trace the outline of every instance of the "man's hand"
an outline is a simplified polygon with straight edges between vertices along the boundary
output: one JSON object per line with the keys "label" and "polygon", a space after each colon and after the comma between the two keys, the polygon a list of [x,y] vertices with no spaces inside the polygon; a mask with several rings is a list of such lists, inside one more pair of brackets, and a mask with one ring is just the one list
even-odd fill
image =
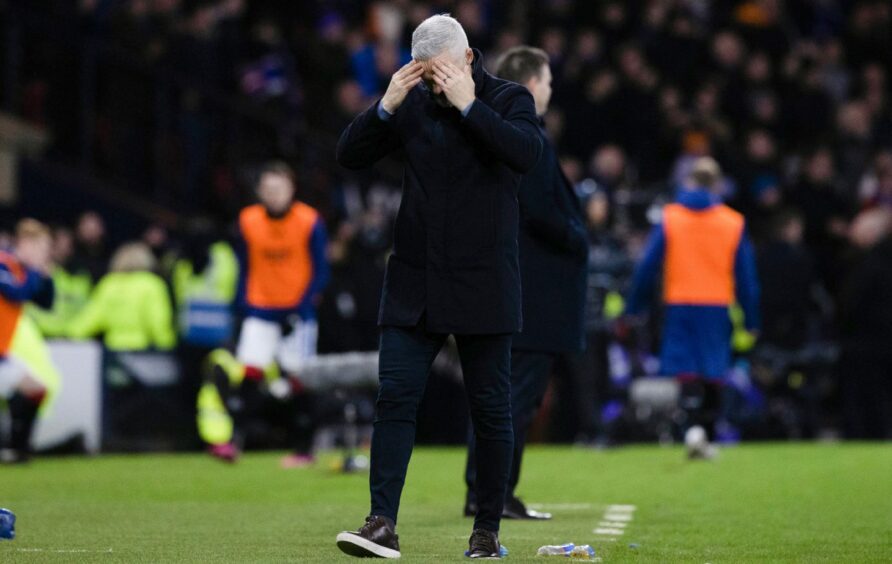
{"label": "man's hand", "polygon": [[394,114],[402,103],[409,91],[421,81],[423,72],[423,65],[415,60],[412,60],[401,68],[394,74],[382,99],[381,103],[383,110],[390,114]]}
{"label": "man's hand", "polygon": [[461,112],[475,100],[475,85],[471,72],[471,66],[467,64],[463,70],[446,61],[435,59],[432,66],[434,82],[439,86],[450,103]]}

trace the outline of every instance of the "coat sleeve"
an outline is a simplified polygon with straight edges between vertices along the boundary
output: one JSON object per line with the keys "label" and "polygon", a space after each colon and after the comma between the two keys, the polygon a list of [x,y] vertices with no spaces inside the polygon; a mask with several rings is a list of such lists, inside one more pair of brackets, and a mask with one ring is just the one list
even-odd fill
{"label": "coat sleeve", "polygon": [[171,350],[176,343],[176,336],[173,324],[173,310],[169,294],[163,280],[157,277],[151,287],[151,295],[144,302],[148,307],[144,310],[147,333],[150,337],[150,344],[160,350]]}
{"label": "coat sleeve", "polygon": [[525,174],[532,170],[538,161],[542,152],[542,144],[539,136],[534,102],[531,94],[525,88],[517,87],[514,96],[507,105],[504,116],[479,99],[475,100],[463,122],[477,138],[515,172]]}
{"label": "coat sleeve", "polygon": [[745,327],[749,330],[758,330],[761,324],[760,313],[760,291],[756,266],[755,255],[752,244],[746,232],[742,236],[736,253],[734,270],[736,298],[744,313],[744,319]]}
{"label": "coat sleeve", "polygon": [[312,278],[305,294],[298,308],[298,312],[302,319],[310,319],[315,317],[316,300],[328,283],[331,276],[331,271],[326,254],[327,242],[327,234],[323,219],[318,217],[314,226],[310,241],[310,250],[313,272]]}
{"label": "coat sleeve", "polygon": [[626,314],[635,315],[643,313],[649,308],[653,294],[663,263],[665,252],[665,235],[662,225],[656,225],[652,231],[646,246],[644,254],[635,271],[629,293],[626,309]]}
{"label": "coat sleeve", "polygon": [[563,183],[565,181],[560,171],[555,171],[543,156],[533,170],[522,179],[518,194],[521,210],[522,220],[533,234],[557,251],[578,256],[587,256],[588,242],[586,233],[582,223],[575,218],[562,212],[556,204],[556,190],[564,189]]}
{"label": "coat sleeve", "polygon": [[[6,264],[0,263],[0,295],[10,301],[18,303],[29,301],[34,301],[43,307],[50,307],[52,303],[53,287],[50,279],[29,268],[25,268],[25,278],[20,281],[13,276]],[[49,305],[47,305],[47,292],[49,296]]]}
{"label": "coat sleeve", "polygon": [[390,123],[383,121],[378,114],[378,101],[375,104],[355,118],[347,127],[341,135],[336,148],[336,157],[339,164],[346,168],[354,170],[370,167],[378,161],[399,148],[401,144],[400,138]]}
{"label": "coat sleeve", "polygon": [[108,308],[107,302],[108,290],[108,283],[106,279],[101,279],[84,307],[68,324],[66,330],[67,336],[73,339],[87,339],[104,332],[107,326],[106,312]]}
{"label": "coat sleeve", "polygon": [[238,275],[236,285],[236,291],[233,306],[235,308],[244,308],[246,305],[246,294],[248,273],[247,244],[243,234],[239,223],[236,223],[231,230],[230,243],[235,254],[237,265]]}

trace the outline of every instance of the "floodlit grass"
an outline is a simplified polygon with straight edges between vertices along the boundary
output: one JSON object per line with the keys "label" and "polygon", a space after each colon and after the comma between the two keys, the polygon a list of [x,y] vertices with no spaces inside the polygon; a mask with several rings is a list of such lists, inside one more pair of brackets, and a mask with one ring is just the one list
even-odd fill
{"label": "floodlit grass", "polygon": [[[876,562],[892,560],[892,445],[836,445],[777,444],[725,448],[717,461],[689,463],[678,448],[638,447],[604,451],[542,447],[529,449],[520,493],[528,501],[556,514],[553,522],[504,522],[501,538],[510,551],[509,562],[543,562],[534,555],[539,545],[571,542],[592,544],[604,562]],[[233,467],[200,455],[150,455],[39,459],[27,467],[0,467],[0,505],[17,512],[17,540],[0,542],[1,562],[349,562],[333,543],[337,531],[359,527],[368,509],[367,475],[341,475],[329,469],[336,456],[328,455],[316,469],[287,471],[278,468],[278,453],[250,454]],[[464,453],[461,449],[417,449],[411,464],[398,528],[405,562],[461,561],[472,522],[462,517]],[[609,504],[632,504],[637,508],[623,535],[611,540],[593,533]]]}

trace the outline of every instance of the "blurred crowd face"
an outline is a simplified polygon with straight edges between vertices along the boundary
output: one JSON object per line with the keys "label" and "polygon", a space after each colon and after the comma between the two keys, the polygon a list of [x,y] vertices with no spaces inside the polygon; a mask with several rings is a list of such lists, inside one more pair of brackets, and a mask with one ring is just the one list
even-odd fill
{"label": "blurred crowd face", "polygon": [[607,145],[598,149],[593,156],[591,164],[592,171],[599,180],[611,185],[619,184],[625,173],[625,156],[622,150],[616,145]]}
{"label": "blurred crowd face", "polygon": [[105,224],[101,217],[96,212],[86,212],[79,219],[76,231],[77,239],[80,243],[89,246],[101,245],[105,236]]}
{"label": "blurred crowd face", "polygon": [[586,206],[586,214],[588,221],[590,227],[597,229],[603,228],[607,223],[609,215],[609,202],[606,193],[598,191],[594,193],[589,199]]}
{"label": "blurred crowd face", "polygon": [[167,244],[168,236],[167,230],[162,225],[154,224],[147,228],[142,237],[143,241],[153,249],[162,249]]}
{"label": "blurred crowd face", "polygon": [[746,67],[746,77],[751,83],[758,84],[765,84],[771,79],[772,67],[771,62],[767,54],[763,52],[759,52],[752,55],[747,62]]}
{"label": "blurred crowd face", "polygon": [[601,39],[594,30],[588,29],[580,33],[576,40],[575,52],[578,57],[583,60],[588,61],[594,60],[599,58],[601,51]]}
{"label": "blurred crowd face", "polygon": [[776,155],[776,147],[773,139],[767,131],[763,130],[757,130],[750,133],[747,140],[747,152],[750,159],[755,162],[762,163],[772,162]]}
{"label": "blurred crowd face", "polygon": [[810,183],[817,186],[823,186],[831,184],[834,176],[834,166],[833,157],[830,151],[826,149],[818,150],[809,160],[806,169],[806,176]]}
{"label": "blurred crowd face", "polygon": [[48,234],[43,236],[34,236],[16,239],[16,256],[28,267],[44,272],[48,272],[51,261],[52,239]]}
{"label": "blurred crowd face", "polygon": [[539,42],[539,46],[548,54],[551,60],[559,60],[563,58],[566,47],[566,40],[564,32],[557,28],[548,28],[542,35]]}
{"label": "blurred crowd face", "polygon": [[257,191],[258,197],[262,205],[273,215],[280,215],[286,212],[291,205],[293,200],[295,189],[293,182],[288,176],[280,173],[267,172],[261,176]]}
{"label": "blurred crowd face", "polygon": [[858,139],[869,139],[872,127],[869,111],[866,104],[857,101],[845,104],[839,110],[837,114],[837,126],[840,131],[848,137]]}
{"label": "blurred crowd face", "polygon": [[357,82],[352,80],[348,80],[339,85],[337,91],[337,96],[338,106],[344,114],[351,116],[357,115],[365,108],[366,104],[361,88]]}
{"label": "blurred crowd face", "polygon": [[533,96],[536,108],[537,115],[542,116],[547,112],[552,94],[552,74],[549,65],[543,65],[538,75],[533,77],[528,81],[527,86]]}
{"label": "blurred crowd face", "polygon": [[52,259],[55,264],[64,264],[74,254],[74,237],[71,231],[65,228],[60,228],[55,230],[53,235],[52,252]]}
{"label": "blurred crowd face", "polygon": [[736,69],[741,65],[744,54],[744,50],[743,45],[738,36],[731,32],[726,31],[716,35],[712,44],[712,49],[713,55],[717,62],[725,69]]}
{"label": "blurred crowd face", "polygon": [[796,246],[800,245],[803,242],[804,228],[803,220],[798,216],[793,216],[788,219],[781,229],[780,234],[782,240],[791,245]]}
{"label": "blurred crowd face", "polygon": [[880,208],[875,208],[861,213],[856,218],[852,224],[849,233],[849,237],[852,243],[857,247],[864,249],[870,248],[892,233],[892,212],[886,209]]}

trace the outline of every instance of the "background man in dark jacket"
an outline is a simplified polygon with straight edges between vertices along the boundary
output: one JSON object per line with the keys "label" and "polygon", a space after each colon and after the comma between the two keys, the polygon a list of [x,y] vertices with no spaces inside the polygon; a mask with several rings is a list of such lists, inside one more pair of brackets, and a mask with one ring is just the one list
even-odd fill
{"label": "background man in dark jacket", "polygon": [[892,212],[880,207],[864,211],[855,219],[850,230],[850,238],[857,250],[844,287],[842,306],[842,353],[839,366],[843,400],[843,426],[846,438],[855,439],[892,439],[892,352],[889,347],[892,342]]}
{"label": "background man in dark jacket", "polygon": [[405,159],[402,202],[396,222],[393,253],[388,261],[379,318],[382,329],[380,353],[380,383],[372,445],[370,477],[371,513],[362,529],[338,535],[338,546],[349,555],[400,557],[395,527],[400,497],[414,441],[416,414],[431,364],[449,334],[456,336],[477,441],[479,509],[470,540],[469,557],[499,556],[498,531],[509,474],[513,443],[510,408],[510,348],[512,334],[521,328],[520,280],[517,245],[518,206],[517,193],[520,176],[534,167],[541,153],[534,102],[527,89],[492,76],[483,69],[481,52],[470,49],[462,26],[449,16],[433,16],[420,24],[412,38],[412,61],[395,74],[382,100],[355,119],[342,134],[336,154],[341,165],[354,169],[366,167],[400,149]]}
{"label": "background man in dark jacket", "polygon": [[[587,239],[582,213],[572,186],[561,170],[556,153],[540,123],[537,132],[543,144],[543,153],[535,167],[522,178],[518,195],[521,215],[518,237],[522,286],[523,330],[514,336],[511,353],[511,403],[514,432],[514,452],[503,517],[522,519],[549,519],[551,515],[528,510],[514,492],[518,482],[527,431],[544,394],[552,366],[558,353],[579,351],[583,346],[583,321],[586,277]],[[539,117],[546,113],[551,95],[551,73],[547,54],[540,49],[522,46],[507,51],[499,63],[497,76],[525,86],[533,96]],[[470,439],[466,475],[468,492],[464,511],[466,515],[477,514],[475,440]]]}

